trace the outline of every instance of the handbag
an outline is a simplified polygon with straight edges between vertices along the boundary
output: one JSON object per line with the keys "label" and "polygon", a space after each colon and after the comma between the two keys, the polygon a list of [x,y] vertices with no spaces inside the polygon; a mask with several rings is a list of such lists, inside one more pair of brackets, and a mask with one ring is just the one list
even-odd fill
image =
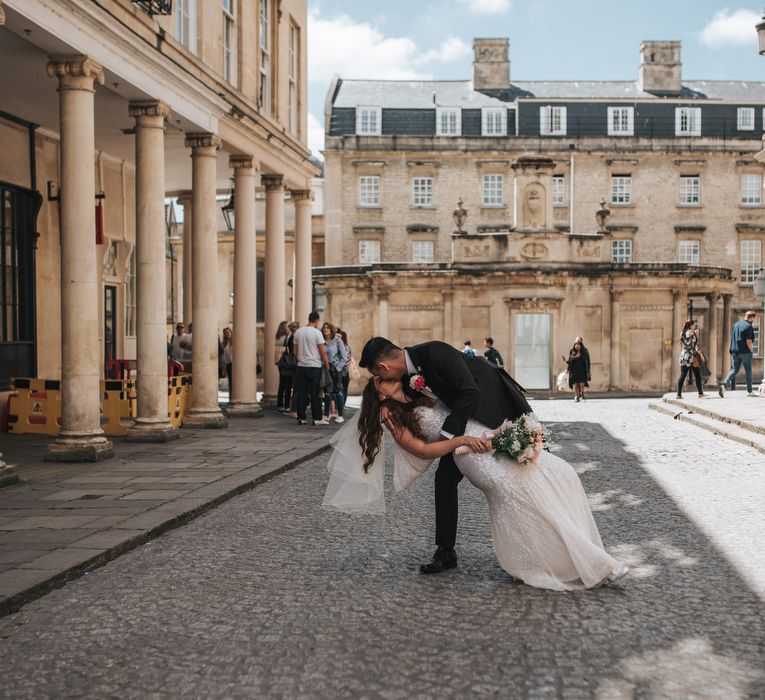
{"label": "handbag", "polygon": [[557,377],[556,386],[559,391],[565,391],[569,389],[569,374],[567,370],[563,370]]}
{"label": "handbag", "polygon": [[700,369],[700,374],[702,382],[706,382],[709,378],[711,376],[711,372],[707,366],[706,362],[701,362]]}
{"label": "handbag", "polygon": [[290,352],[286,351],[281,354],[277,363],[277,367],[282,374],[292,374],[297,366],[297,358]]}

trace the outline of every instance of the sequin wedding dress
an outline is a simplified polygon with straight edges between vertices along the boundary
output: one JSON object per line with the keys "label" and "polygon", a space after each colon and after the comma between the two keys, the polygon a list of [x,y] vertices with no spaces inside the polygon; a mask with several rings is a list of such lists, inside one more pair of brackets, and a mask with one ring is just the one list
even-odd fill
{"label": "sequin wedding dress", "polygon": [[[485,494],[490,509],[494,550],[501,566],[512,576],[532,586],[556,590],[590,588],[623,576],[628,569],[605,551],[578,475],[572,466],[552,453],[543,451],[534,463],[521,464],[507,457],[497,459],[492,452],[455,455],[456,464],[467,479]],[[394,483],[399,490],[405,488],[429,466],[430,462],[414,458],[397,445],[396,452]],[[450,409],[439,401],[432,407],[417,408],[422,433],[428,442],[439,440],[441,426]],[[479,436],[488,428],[471,419],[464,434]]]}

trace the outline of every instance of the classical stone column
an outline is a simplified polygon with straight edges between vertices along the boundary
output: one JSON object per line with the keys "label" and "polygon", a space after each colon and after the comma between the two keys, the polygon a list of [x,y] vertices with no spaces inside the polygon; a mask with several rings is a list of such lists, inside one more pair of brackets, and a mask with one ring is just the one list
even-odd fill
{"label": "classical stone column", "polygon": [[381,286],[377,289],[378,321],[378,335],[384,337],[388,337],[389,333],[389,305],[388,301],[389,297],[389,290],[386,286]]}
{"label": "classical stone column", "polygon": [[135,123],[136,171],[135,175],[136,199],[137,379],[137,419],[127,433],[128,440],[152,442],[165,442],[178,437],[178,431],[168,420],[167,377],[166,259],[166,236],[164,198],[164,134],[165,122],[170,113],[168,107],[159,101],[130,102],[129,112]]}
{"label": "classical stone column", "polygon": [[725,377],[732,367],[732,356],[729,351],[730,345],[730,336],[733,324],[732,317],[732,304],[733,294],[725,294],[723,297],[723,329],[721,335],[721,346],[720,379]]}
{"label": "classical stone column", "polygon": [[50,461],[96,461],[113,456],[112,443],[106,439],[100,426],[100,337],[99,299],[102,294],[96,257],[94,210],[95,164],[94,155],[94,103],[95,83],[104,84],[104,75],[102,67],[84,55],[51,57],[47,73],[59,79],[60,160],[61,199],[60,204],[62,376],[61,383],[62,416],[60,436],[48,449],[46,459]]}
{"label": "classical stone column", "polygon": [[[265,265],[265,352],[263,360],[264,380],[263,406],[272,407],[276,405],[279,376],[275,361],[275,336],[279,323],[286,318],[285,283],[284,185],[282,175],[263,174],[260,179],[266,190],[266,242]],[[307,323],[307,318],[300,320],[301,324]]]}
{"label": "classical stone column", "polygon": [[611,288],[610,293],[610,355],[609,390],[614,391],[620,389],[620,373],[621,351],[620,343],[621,303],[622,291]]}
{"label": "classical stone column", "polygon": [[193,213],[191,193],[185,193],[178,197],[178,202],[184,209],[183,234],[182,284],[183,292],[183,313],[182,320],[187,328],[192,322],[193,311],[192,294],[192,264],[193,254],[192,231],[192,221]]}
{"label": "classical stone column", "polygon": [[718,349],[719,345],[718,334],[717,304],[719,297],[719,293],[715,292],[707,295],[708,305],[709,305],[707,323],[707,340],[706,344],[707,360],[707,366],[711,373],[711,381],[715,383],[719,375],[718,360]]}
{"label": "classical stone column", "polygon": [[295,251],[293,281],[293,319],[305,325],[308,316],[312,309],[312,229],[311,224],[312,194],[310,190],[292,190],[291,197],[295,204],[295,234],[294,247]]}
{"label": "classical stone column", "polygon": [[234,171],[235,235],[234,264],[233,349],[233,389],[227,410],[228,415],[251,416],[261,416],[263,411],[257,399],[257,294],[256,271],[257,266],[255,201],[256,173],[251,156],[231,156],[229,162]]}
{"label": "classical stone column", "polygon": [[687,315],[688,296],[686,291],[678,289],[673,289],[673,318],[672,351],[672,390],[676,390],[676,388],[680,373],[679,360],[681,348],[681,337],[682,331]]}
{"label": "classical stone column", "polygon": [[216,158],[221,142],[218,136],[209,133],[187,134],[186,146],[191,148],[192,166],[192,207],[193,211],[192,228],[192,299],[193,309],[191,406],[184,420],[184,427],[201,428],[221,428],[227,426],[227,422],[220,410],[218,402],[218,331],[216,298],[217,294],[217,243]]}

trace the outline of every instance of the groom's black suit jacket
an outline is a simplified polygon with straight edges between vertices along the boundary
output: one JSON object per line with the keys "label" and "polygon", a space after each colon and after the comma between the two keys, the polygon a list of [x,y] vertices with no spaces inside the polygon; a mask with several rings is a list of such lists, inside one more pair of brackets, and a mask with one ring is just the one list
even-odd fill
{"label": "groom's black suit jacket", "polygon": [[440,341],[431,341],[405,349],[414,365],[424,378],[428,388],[452,410],[442,426],[443,431],[456,436],[464,434],[467,419],[474,418],[490,428],[496,428],[506,419],[512,420],[532,411],[523,395],[523,389],[505,370],[490,363],[483,357],[471,357]]}

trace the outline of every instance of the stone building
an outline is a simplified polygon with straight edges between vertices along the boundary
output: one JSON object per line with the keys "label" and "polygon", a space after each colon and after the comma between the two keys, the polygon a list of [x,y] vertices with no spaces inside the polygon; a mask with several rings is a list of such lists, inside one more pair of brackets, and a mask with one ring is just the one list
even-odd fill
{"label": "stone building", "polygon": [[[592,358],[593,390],[668,390],[677,376],[679,332],[689,313],[700,320],[702,344],[717,377],[728,367],[727,328],[747,307],[761,308],[751,289],[763,261],[763,164],[754,157],[762,148],[765,84],[736,81],[690,81],[682,79],[679,42],[644,42],[636,79],[621,81],[511,81],[507,39],[476,39],[472,80],[434,81],[333,80],[326,102],[326,268],[314,272],[328,294],[327,316],[345,328],[358,344],[377,333],[407,344],[434,337],[460,347],[467,338],[479,349],[485,336],[492,335],[511,372],[529,389],[550,390],[576,335],[582,335]],[[762,373],[762,347],[757,337],[755,373]]]}
{"label": "stone building", "polygon": [[[166,344],[168,332],[167,273],[182,278],[186,307],[176,315],[194,323],[193,384],[188,424],[209,427],[226,424],[218,405],[217,362],[220,198],[235,190],[232,318],[235,325],[233,412],[260,412],[255,387],[257,267],[256,218],[263,217],[264,305],[265,339],[272,338],[278,322],[291,315],[307,316],[311,305],[311,179],[320,174],[306,147],[306,0],[100,0],[0,0],[1,109],[0,116],[0,275],[0,392],[13,375],[61,380],[62,432],[47,456],[53,460],[98,459],[112,452],[99,427],[99,379],[109,358],[136,358],[138,373],[138,417],[129,438],[164,441],[178,435],[168,422]],[[185,208],[186,230],[182,272],[168,262],[166,198],[178,196]],[[295,265],[285,254],[285,208],[294,210]],[[275,396],[278,376],[272,363],[265,363],[265,401]],[[286,307],[293,296],[295,311]]]}

